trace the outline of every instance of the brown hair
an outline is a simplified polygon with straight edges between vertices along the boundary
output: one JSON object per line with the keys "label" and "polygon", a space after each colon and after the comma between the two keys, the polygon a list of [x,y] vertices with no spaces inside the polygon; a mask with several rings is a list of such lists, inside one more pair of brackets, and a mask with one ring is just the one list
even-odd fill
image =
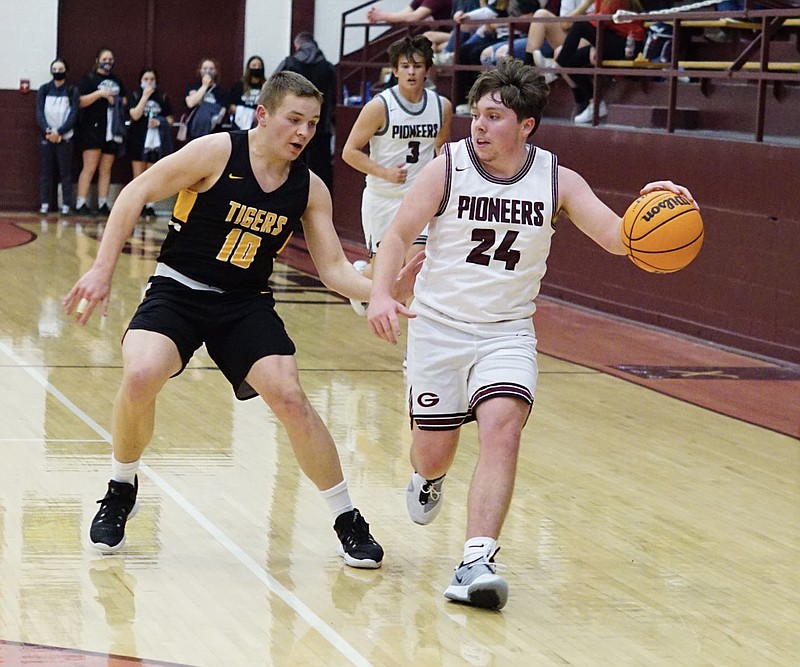
{"label": "brown hair", "polygon": [[388,49],[388,54],[391,67],[397,69],[400,58],[404,56],[413,62],[414,56],[418,54],[422,56],[426,69],[432,68],[433,62],[433,50],[431,41],[427,38],[423,36],[409,37],[407,36],[392,43]]}
{"label": "brown hair", "polygon": [[513,111],[520,122],[527,118],[534,118],[536,122],[533,132],[537,128],[547,101],[549,90],[544,78],[531,67],[512,57],[506,57],[498,63],[496,67],[481,73],[469,92],[468,103],[473,107],[484,95],[497,92],[503,105]]}

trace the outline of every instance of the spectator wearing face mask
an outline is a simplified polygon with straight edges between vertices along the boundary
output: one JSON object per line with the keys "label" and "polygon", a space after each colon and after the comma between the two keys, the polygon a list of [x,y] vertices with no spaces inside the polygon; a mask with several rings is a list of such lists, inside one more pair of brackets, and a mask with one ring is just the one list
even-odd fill
{"label": "spectator wearing face mask", "polygon": [[[158,75],[153,67],[144,67],[140,73],[140,88],[131,94],[129,115],[131,120],[128,136],[128,154],[131,159],[132,174],[135,179],[161,158],[171,153],[173,149],[171,133],[173,119],[171,102],[167,95],[158,86]],[[154,202],[147,201],[142,211],[142,216],[146,218],[155,216]]]}
{"label": "spectator wearing face mask", "polygon": [[217,82],[219,77],[219,67],[215,58],[203,58],[200,62],[198,69],[199,80],[186,88],[185,104],[192,111],[186,122],[188,123],[187,138],[191,139],[211,133],[219,128],[228,108],[228,97],[226,91],[219,86]]}
{"label": "spectator wearing face mask", "polygon": [[97,53],[93,70],[83,77],[78,86],[80,97],[80,111],[78,125],[78,139],[82,149],[83,166],[78,179],[76,213],[83,215],[91,213],[86,202],[94,173],[98,173],[98,213],[107,216],[110,212],[108,197],[113,163],[123,143],[125,133],[124,114],[126,92],[121,81],[112,71],[115,65],[114,53],[108,48],[100,48]]}
{"label": "spectator wearing face mask", "polygon": [[73,185],[71,168],[73,149],[72,139],[78,115],[79,103],[78,88],[66,82],[68,66],[63,59],[57,58],[50,65],[52,80],[39,88],[37,95],[36,117],[40,132],[39,143],[40,165],[40,214],[49,213],[54,166],[57,165],[62,189],[61,215],[69,215],[73,202]]}
{"label": "spectator wearing face mask", "polygon": [[262,87],[265,82],[265,71],[263,59],[259,56],[251,56],[248,60],[242,76],[232,87],[230,95],[230,112],[233,117],[233,123],[236,129],[249,130],[254,126],[255,112],[259,95]]}

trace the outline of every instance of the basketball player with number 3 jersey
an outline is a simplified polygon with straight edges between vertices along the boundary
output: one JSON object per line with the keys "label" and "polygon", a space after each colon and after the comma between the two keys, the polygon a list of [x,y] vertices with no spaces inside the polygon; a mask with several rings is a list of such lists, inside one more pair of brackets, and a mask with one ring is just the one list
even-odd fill
{"label": "basketball player with number 3 jersey", "polygon": [[[462,557],[443,596],[451,601],[498,610],[508,602],[508,584],[497,572],[498,538],[511,502],[521,434],[533,404],[538,376],[535,333],[531,316],[546,266],[557,215],[562,211],[577,227],[608,252],[623,256],[622,219],[598,198],[579,174],[558,164],[555,155],[527,142],[540,121],[549,90],[543,77],[519,60],[507,59],[479,76],[468,97],[472,112],[471,136],[450,145],[421,171],[384,236],[376,260],[367,318],[375,335],[395,344],[400,333],[398,315],[410,317],[407,378],[412,432],[411,460],[414,470],[406,492],[407,508],[414,523],[431,524],[442,506],[444,477],[455,457],[461,425],[476,421],[480,451],[471,482],[467,504],[467,536]],[[390,288],[403,263],[406,250],[426,223],[430,226],[425,260],[417,280],[412,310],[390,296]],[[666,189],[691,199],[689,191],[667,180],[646,184],[641,193]]]}
{"label": "basketball player with number 3 jersey", "polygon": [[[451,102],[425,87],[425,81],[433,59],[431,41],[423,36],[404,38],[391,44],[388,51],[392,71],[397,79],[397,85],[383,91],[365,105],[355,123],[342,151],[342,160],[366,175],[366,186],[362,196],[362,221],[369,258],[373,257],[405,194],[421,169],[434,158],[439,148],[449,140],[452,112]],[[360,315],[366,315],[366,304],[351,299],[354,310]],[[360,260],[353,265],[369,277],[372,267]],[[424,232],[414,241],[418,244],[425,244]],[[369,156],[362,151],[369,143]]]}

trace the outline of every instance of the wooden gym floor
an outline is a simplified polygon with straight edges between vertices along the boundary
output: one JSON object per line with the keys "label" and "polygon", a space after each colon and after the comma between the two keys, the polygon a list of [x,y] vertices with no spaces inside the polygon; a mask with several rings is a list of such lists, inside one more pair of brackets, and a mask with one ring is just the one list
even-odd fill
{"label": "wooden gym floor", "polygon": [[86,547],[84,537],[109,475],[111,406],[120,376],[120,337],[139,300],[165,229],[164,220],[138,227],[117,269],[109,316],[80,329],[62,315],[61,298],[94,257],[103,225],[89,219],[9,215],[0,217],[0,279],[4,285],[0,334],[0,665],[496,665],[796,666],[800,661],[800,375],[797,370],[542,299],[535,320],[540,340],[540,381],[535,408],[524,435],[514,501],[500,542],[511,598],[503,612],[485,612],[446,602],[441,595],[461,554],[466,493],[477,447],[474,425],[464,429],[460,450],[447,482],[445,505],[434,525],[418,527],[406,517],[404,491],[410,471],[401,351],[374,338],[344,300],[324,290],[313,275],[300,241],[287,250],[274,276],[279,310],[297,344],[301,380],[337,442],[353,497],[387,552],[382,570],[358,571],[342,566],[327,509],[313,487],[299,472],[280,426],[260,401],[238,402],[203,350],[180,377],[168,383],[159,401],[155,437],[142,462],[139,514],[129,525],[127,546],[116,556],[103,556]]}

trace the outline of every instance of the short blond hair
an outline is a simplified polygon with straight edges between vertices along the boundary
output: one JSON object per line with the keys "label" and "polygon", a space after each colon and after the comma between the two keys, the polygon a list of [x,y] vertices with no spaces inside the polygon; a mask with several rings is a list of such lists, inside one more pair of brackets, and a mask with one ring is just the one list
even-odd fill
{"label": "short blond hair", "polygon": [[321,106],[324,96],[314,84],[300,74],[289,71],[282,71],[274,74],[266,81],[261,90],[258,100],[258,104],[263,105],[268,113],[272,114],[278,109],[286,96],[292,94],[298,97],[314,97]]}

